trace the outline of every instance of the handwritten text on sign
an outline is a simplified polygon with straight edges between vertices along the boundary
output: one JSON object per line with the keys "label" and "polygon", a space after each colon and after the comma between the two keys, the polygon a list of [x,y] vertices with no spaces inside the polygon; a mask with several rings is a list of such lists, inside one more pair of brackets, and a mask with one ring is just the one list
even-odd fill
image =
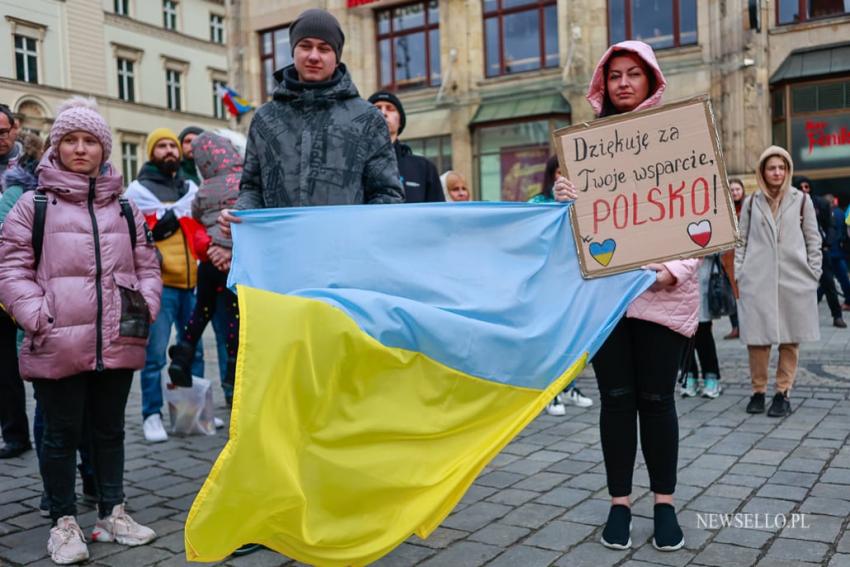
{"label": "handwritten text on sign", "polygon": [[735,246],[737,226],[707,96],[642,112],[626,114],[557,130],[554,135],[563,174],[577,186],[579,196],[574,205],[573,226],[579,248],[582,271],[587,278],[626,271],[653,262],[704,255]]}

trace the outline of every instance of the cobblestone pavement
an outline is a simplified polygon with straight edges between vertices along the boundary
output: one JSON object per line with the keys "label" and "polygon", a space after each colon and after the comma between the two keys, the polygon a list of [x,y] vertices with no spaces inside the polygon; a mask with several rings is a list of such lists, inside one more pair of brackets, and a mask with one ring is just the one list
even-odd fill
{"label": "cobblestone pavement", "polygon": [[[811,564],[850,567],[850,447],[846,446],[850,422],[850,330],[833,329],[822,306],[822,342],[802,347],[800,373],[793,396],[794,414],[783,421],[743,412],[749,395],[745,348],[736,341],[717,340],[725,392],[718,400],[690,399],[678,401],[681,436],[677,506],[686,537],[685,549],[674,553],[659,553],[651,547],[652,505],[647,474],[641,460],[635,475],[633,549],[619,552],[605,549],[598,543],[608,507],[598,428],[598,397],[590,370],[579,379],[578,385],[597,402],[590,410],[569,407],[567,417],[540,416],[488,466],[446,522],[427,541],[413,537],[378,563],[382,565],[474,566],[481,565],[635,566],[666,565],[744,566],[763,565],[774,567]],[[184,564],[182,526],[192,501],[225,441],[225,429],[213,437],[173,438],[163,444],[147,444],[141,435],[139,386],[135,386],[127,411],[126,492],[129,510],[137,520],[153,527],[160,536],[151,545],[133,549],[106,543],[91,544],[92,564],[125,567]],[[24,457],[0,462],[0,565],[48,565],[46,554],[47,522],[37,513],[41,484],[33,451]],[[758,514],[759,529],[727,527],[711,529],[709,514],[737,513]],[[268,550],[228,560],[227,565],[283,565],[289,560]],[[805,527],[774,527],[776,514],[805,514]],[[87,533],[94,524],[94,510],[81,504],[79,521]],[[720,321],[714,330],[718,339],[729,330],[728,321]],[[217,388],[217,415],[228,420]],[[213,369],[214,352],[207,339],[208,371]]]}

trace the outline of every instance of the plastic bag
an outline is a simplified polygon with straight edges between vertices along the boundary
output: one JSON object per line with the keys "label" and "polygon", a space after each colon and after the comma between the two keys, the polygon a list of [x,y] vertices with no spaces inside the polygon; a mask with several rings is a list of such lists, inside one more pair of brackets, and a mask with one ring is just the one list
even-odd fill
{"label": "plastic bag", "polygon": [[212,387],[209,380],[193,376],[193,384],[191,388],[175,387],[167,383],[164,393],[165,400],[168,406],[171,426],[171,433],[178,435],[191,435],[195,434],[214,435],[216,430],[214,420]]}

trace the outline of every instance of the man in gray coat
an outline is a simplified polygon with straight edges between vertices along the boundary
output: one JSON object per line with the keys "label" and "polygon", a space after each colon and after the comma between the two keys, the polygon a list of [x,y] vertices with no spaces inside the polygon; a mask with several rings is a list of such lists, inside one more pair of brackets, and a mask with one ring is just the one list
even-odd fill
{"label": "man in gray coat", "polygon": [[[311,9],[302,13],[289,28],[294,63],[276,72],[275,77],[279,83],[272,100],[258,109],[250,125],[243,176],[235,209],[269,208],[298,206],[401,203],[404,199],[395,155],[384,118],[376,108],[361,98],[344,64],[340,62],[345,37],[335,17],[324,10]],[[218,219],[224,233],[229,236],[230,222],[240,222],[228,209]]]}

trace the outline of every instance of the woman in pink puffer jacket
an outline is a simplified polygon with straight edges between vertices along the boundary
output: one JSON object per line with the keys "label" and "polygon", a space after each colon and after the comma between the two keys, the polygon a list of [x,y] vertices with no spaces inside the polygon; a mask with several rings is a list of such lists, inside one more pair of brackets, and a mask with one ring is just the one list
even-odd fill
{"label": "woman in pink puffer jacket", "polygon": [[[650,477],[650,488],[655,494],[653,545],[659,550],[670,551],[681,549],[685,539],[676,517],[672,496],[675,489],[678,457],[678,422],[674,397],[676,378],[690,339],[696,332],[700,297],[697,274],[700,259],[655,263],[646,267],[656,272],[656,284],[636,299],[593,359],[601,400],[600,431],[609,492],[612,502],[602,539],[604,545],[618,550],[631,547],[631,523],[630,498],[636,453],[639,415],[641,445]],[[610,47],[598,63],[586,96],[598,117],[646,109],[659,104],[667,84],[650,46],[640,41],[625,41]],[[555,184],[555,198],[560,201],[575,198],[576,192],[572,183],[562,177]]]}
{"label": "woman in pink puffer jacket", "polygon": [[[38,189],[24,194],[7,216],[0,232],[0,301],[26,333],[20,359],[21,376],[31,381],[45,418],[41,466],[53,521],[47,549],[55,563],[64,564],[88,559],[87,545],[77,522],[74,491],[76,454],[84,421],[89,424],[92,440],[92,458],[99,497],[99,516],[91,536],[93,541],[111,541],[136,546],[153,540],[155,532],[134,522],[124,511],[123,475],[124,461],[124,412],[134,370],[143,367],[149,326],[159,310],[161,283],[158,261],[142,215],[132,204],[120,202],[122,179],[107,161],[112,145],[111,132],[91,99],[74,98],[62,106],[50,132],[51,147],[38,165]],[[38,199],[46,199],[42,246],[33,243]]]}

